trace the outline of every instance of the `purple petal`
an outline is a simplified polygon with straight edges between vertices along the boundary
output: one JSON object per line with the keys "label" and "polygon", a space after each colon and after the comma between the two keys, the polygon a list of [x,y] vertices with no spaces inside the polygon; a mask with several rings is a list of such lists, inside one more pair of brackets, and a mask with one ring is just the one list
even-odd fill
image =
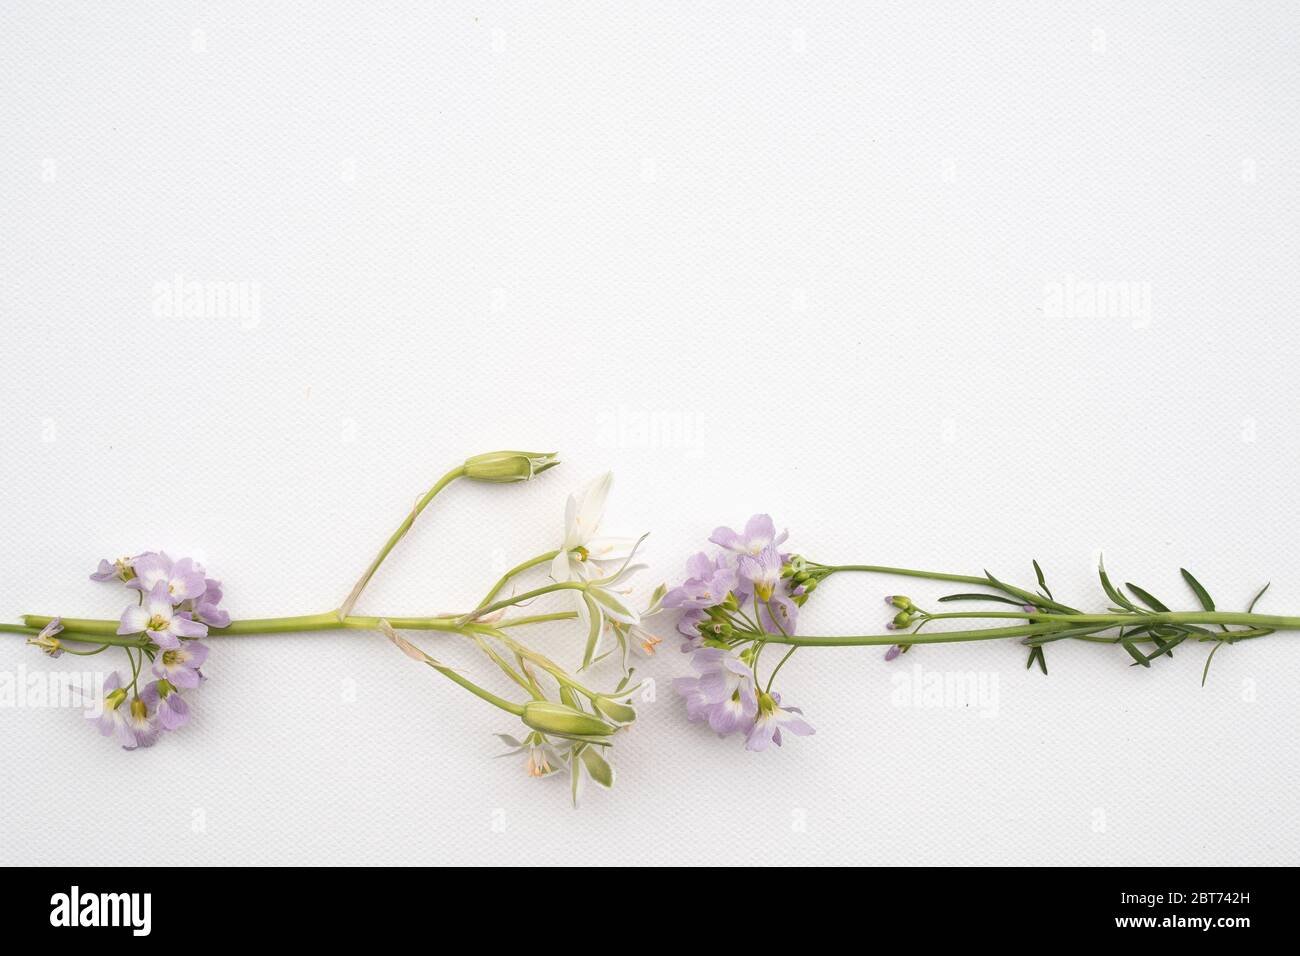
{"label": "purple petal", "polygon": [[200,667],[206,662],[210,649],[207,645],[195,641],[187,643],[186,647],[187,657],[185,664],[186,667],[196,669]]}
{"label": "purple petal", "polygon": [[190,689],[198,687],[200,682],[199,670],[186,667],[179,667],[167,674],[167,679],[178,688]]}
{"label": "purple petal", "polygon": [[197,616],[210,627],[217,628],[224,628],[229,626],[231,619],[229,613],[213,604],[204,603],[199,605]]}
{"label": "purple petal", "polygon": [[762,548],[773,542],[776,536],[774,522],[768,514],[756,514],[747,521],[744,532],[744,537],[749,548]]}
{"label": "purple petal", "polygon": [[188,723],[190,715],[188,705],[179,694],[173,693],[161,702],[158,713],[160,722],[166,730],[176,730]]}
{"label": "purple petal", "polygon": [[172,618],[168,630],[181,637],[192,638],[203,637],[207,635],[207,625],[193,620],[183,612]]}
{"label": "purple petal", "polygon": [[744,546],[744,541],[741,535],[729,527],[718,526],[709,537],[709,541],[729,550],[736,551],[742,550]]}

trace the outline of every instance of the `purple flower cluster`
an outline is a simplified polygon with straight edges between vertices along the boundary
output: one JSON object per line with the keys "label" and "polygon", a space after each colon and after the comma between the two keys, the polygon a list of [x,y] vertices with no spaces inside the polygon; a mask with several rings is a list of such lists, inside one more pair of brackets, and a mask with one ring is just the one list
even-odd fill
{"label": "purple flower cluster", "polygon": [[[153,746],[161,732],[179,729],[189,721],[189,708],[179,691],[197,688],[203,677],[201,669],[210,649],[197,639],[207,636],[209,627],[224,628],[230,624],[230,615],[219,606],[223,596],[221,582],[207,577],[202,566],[188,558],[174,560],[162,552],[148,552],[111,562],[102,559],[91,579],[99,581],[117,580],[138,593],[137,601],[123,609],[117,633],[124,636],[145,635],[150,645],[138,651],[127,648],[132,670],[129,682],[115,672],[106,681],[102,712],[91,716],[104,736],[115,736],[125,749]],[[154,679],[140,687],[146,658]]]}
{"label": "purple flower cluster", "polygon": [[790,556],[778,550],[788,534],[777,534],[770,515],[754,515],[740,533],[726,526],[715,529],[709,540],[721,548],[714,556],[700,552],[687,561],[687,580],[665,594],[663,606],[683,611],[678,629],[684,638],[682,651],[691,653],[696,676],[675,679],[674,688],[685,700],[689,720],[705,721],[720,737],[743,732],[748,750],[761,751],[773,743],[780,747],[783,729],[800,736],[815,732],[797,708],[780,706],[780,696],[760,685],[756,671],[762,634],[790,635],[795,632],[799,606],[807,596],[805,587],[792,581]]}

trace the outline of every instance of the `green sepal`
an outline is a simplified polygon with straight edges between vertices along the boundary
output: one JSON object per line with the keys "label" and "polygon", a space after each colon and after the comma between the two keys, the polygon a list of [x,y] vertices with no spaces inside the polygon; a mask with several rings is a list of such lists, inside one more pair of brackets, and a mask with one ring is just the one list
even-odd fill
{"label": "green sepal", "polygon": [[580,757],[589,774],[595,782],[606,788],[611,788],[614,783],[614,770],[607,760],[596,750],[589,748],[583,748]]}

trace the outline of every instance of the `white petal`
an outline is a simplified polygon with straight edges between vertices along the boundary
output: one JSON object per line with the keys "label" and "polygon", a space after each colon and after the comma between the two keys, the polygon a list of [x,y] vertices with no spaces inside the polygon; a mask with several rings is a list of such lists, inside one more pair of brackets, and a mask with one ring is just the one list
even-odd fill
{"label": "white petal", "polygon": [[591,560],[602,561],[622,561],[629,557],[638,543],[638,539],[627,537],[596,537],[588,541],[586,545]]}
{"label": "white petal", "polygon": [[143,632],[146,628],[149,620],[149,614],[144,608],[137,605],[133,605],[124,610],[118,632],[122,634],[135,634]]}
{"label": "white petal", "polygon": [[551,576],[557,583],[561,583],[573,580],[572,569],[569,554],[562,549],[551,562]]}
{"label": "white petal", "polygon": [[578,539],[574,546],[584,545],[595,536],[604,513],[608,494],[613,480],[613,472],[607,472],[595,479],[579,491],[576,512],[571,529]]}

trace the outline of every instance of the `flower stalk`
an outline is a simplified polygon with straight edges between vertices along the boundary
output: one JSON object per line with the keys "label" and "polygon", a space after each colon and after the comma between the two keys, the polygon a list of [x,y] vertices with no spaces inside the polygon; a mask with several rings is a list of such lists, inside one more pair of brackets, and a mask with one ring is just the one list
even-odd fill
{"label": "flower stalk", "polygon": [[[97,722],[102,734],[115,736],[125,749],[153,745],[162,730],[175,730],[188,719],[188,706],[177,691],[198,687],[209,648],[198,639],[351,631],[382,633],[404,653],[523,725],[523,740],[500,734],[519,752],[528,751],[527,773],[539,777],[568,769],[575,803],[584,778],[612,786],[614,768],[592,748],[608,751],[621,729],[637,717],[627,700],[640,686],[628,687],[631,671],[625,666],[622,680],[609,692],[596,691],[516,636],[527,627],[581,621],[585,667],[607,626],[626,648],[625,628],[640,620],[608,590],[637,569],[628,563],[639,539],[604,539],[596,536],[612,477],[604,474],[569,497],[564,545],[517,564],[496,581],[479,604],[468,612],[411,617],[355,614],[354,608],[370,581],[434,498],[460,478],[495,483],[524,482],[559,464],[553,454],[508,451],[476,456],[449,470],[423,494],[388,539],[337,610],[314,614],[233,620],[219,605],[223,589],[190,559],[174,561],[159,551],[102,562],[92,578],[137,592],[118,620],[25,615],[21,625],[0,625],[0,632],[18,635],[51,656],[95,654],[120,647],[128,656],[129,674],[109,676]],[[507,693],[497,693],[456,668],[443,664],[403,636],[401,631],[434,633],[467,642],[511,682]],[[600,606],[593,614],[582,614],[581,606],[506,617],[510,609],[563,592],[581,592],[582,602]],[[562,572],[550,582],[509,596],[501,596],[516,578],[536,569]],[[619,571],[609,575],[608,565],[619,562]]]}

